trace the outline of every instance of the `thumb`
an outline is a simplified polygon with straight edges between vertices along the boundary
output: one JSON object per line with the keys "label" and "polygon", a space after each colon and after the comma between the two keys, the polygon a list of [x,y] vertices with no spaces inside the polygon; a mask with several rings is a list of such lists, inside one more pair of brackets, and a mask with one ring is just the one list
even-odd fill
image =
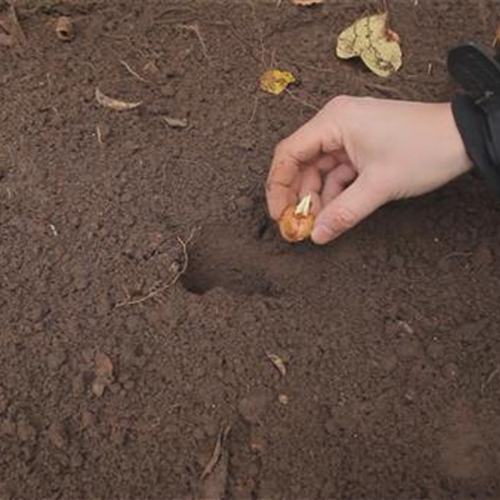
{"label": "thumb", "polygon": [[365,175],[361,174],[352,185],[331,201],[320,213],[316,219],[312,235],[313,242],[317,244],[326,244],[352,228],[389,200],[388,193],[384,190],[373,186],[373,182]]}

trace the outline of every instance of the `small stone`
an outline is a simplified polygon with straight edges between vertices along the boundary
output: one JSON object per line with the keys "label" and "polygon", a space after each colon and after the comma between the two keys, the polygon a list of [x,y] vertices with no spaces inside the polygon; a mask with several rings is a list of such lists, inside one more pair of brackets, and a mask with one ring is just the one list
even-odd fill
{"label": "small stone", "polygon": [[68,442],[66,432],[62,424],[58,423],[52,423],[48,430],[48,437],[50,442],[57,448],[62,450],[67,447]]}
{"label": "small stone", "polygon": [[278,400],[280,404],[284,405],[288,405],[289,403],[289,397],[285,394],[281,394],[278,396]]}
{"label": "small stone", "polygon": [[66,354],[64,351],[60,350],[56,350],[52,352],[47,356],[47,362],[49,369],[54,370],[54,371],[60,368],[65,362],[67,358]]}
{"label": "small stone", "polygon": [[18,423],[17,428],[17,433],[18,437],[21,441],[26,442],[35,438],[36,436],[36,431],[34,427],[30,425],[26,422],[23,421]]}
{"label": "small stone", "polygon": [[93,381],[93,382],[91,386],[91,392],[97,397],[101,397],[104,393],[105,389],[107,385],[101,379],[97,378]]}

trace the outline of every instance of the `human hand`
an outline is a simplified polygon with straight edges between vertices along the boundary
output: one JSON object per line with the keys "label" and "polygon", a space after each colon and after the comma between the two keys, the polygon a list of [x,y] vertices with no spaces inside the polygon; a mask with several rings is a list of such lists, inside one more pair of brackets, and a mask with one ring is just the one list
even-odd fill
{"label": "human hand", "polygon": [[268,208],[272,218],[278,220],[287,206],[296,204],[304,195],[312,194],[312,210],[317,216],[311,239],[318,244],[324,244],[338,237],[389,201],[418,195],[434,190],[469,170],[471,165],[453,117],[450,104],[429,104],[342,96],[332,100],[312,119],[277,146],[266,185]]}

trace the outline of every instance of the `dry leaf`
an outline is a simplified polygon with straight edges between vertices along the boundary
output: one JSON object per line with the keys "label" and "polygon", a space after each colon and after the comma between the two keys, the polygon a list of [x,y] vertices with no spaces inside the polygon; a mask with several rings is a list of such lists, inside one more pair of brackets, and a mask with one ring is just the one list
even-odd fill
{"label": "dry leaf", "polygon": [[75,35],[73,22],[68,16],[62,16],[58,18],[55,29],[57,37],[62,41],[69,42],[73,40]]}
{"label": "dry leaf", "polygon": [[307,7],[322,4],[324,3],[324,0],[291,0],[292,5],[303,7],[301,6]]}
{"label": "dry leaf", "polygon": [[401,68],[402,64],[402,52],[398,34],[388,28],[388,13],[383,13],[361,18],[339,35],[337,43],[337,56],[342,59],[347,59],[355,57],[360,57],[369,69],[380,77],[389,77]]}
{"label": "dry leaf", "polygon": [[269,359],[277,369],[283,378],[286,376],[286,366],[283,359],[279,356],[274,354],[266,354]]}
{"label": "dry leaf", "polygon": [[269,70],[262,74],[260,78],[260,86],[262,90],[272,94],[277,95],[281,94],[290,84],[296,82],[296,80],[293,74],[287,71],[273,70]]}
{"label": "dry leaf", "polygon": [[120,100],[115,99],[107,96],[100,91],[97,87],[95,91],[95,96],[98,103],[105,107],[118,111],[122,111],[135,109],[143,103],[141,102],[128,102]]}

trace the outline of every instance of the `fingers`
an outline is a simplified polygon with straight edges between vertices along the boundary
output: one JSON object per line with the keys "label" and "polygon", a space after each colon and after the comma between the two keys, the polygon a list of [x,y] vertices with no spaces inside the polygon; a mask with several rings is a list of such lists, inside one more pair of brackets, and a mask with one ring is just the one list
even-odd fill
{"label": "fingers", "polygon": [[335,168],[335,169],[328,173],[324,181],[323,189],[321,195],[321,201],[323,206],[325,206],[336,197],[356,178],[357,174],[353,167],[343,164]]}
{"label": "fingers", "polygon": [[292,186],[298,174],[305,168],[311,165],[320,157],[323,150],[323,138],[325,130],[321,113],[320,113],[277,146],[266,185],[268,208],[272,218],[277,220],[287,206],[295,202],[299,193],[293,191]]}
{"label": "fingers", "polygon": [[331,201],[321,212],[316,219],[314,229],[312,235],[312,240],[317,244],[325,244],[334,239],[353,227],[389,200],[389,196],[385,190],[375,186],[367,176],[362,174],[358,177],[354,183]]}

